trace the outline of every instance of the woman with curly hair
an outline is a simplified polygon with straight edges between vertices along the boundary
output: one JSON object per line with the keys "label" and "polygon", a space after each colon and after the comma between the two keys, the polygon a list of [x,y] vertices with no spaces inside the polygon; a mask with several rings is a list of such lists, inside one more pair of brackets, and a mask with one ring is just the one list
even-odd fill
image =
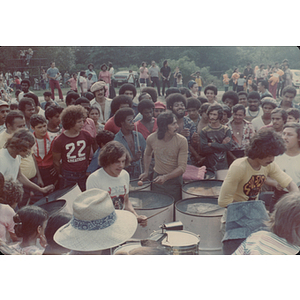
{"label": "woman with curly hair", "polygon": [[[297,185],[293,182],[291,177],[281,170],[274,160],[275,156],[283,154],[285,150],[285,144],[283,139],[274,130],[262,129],[252,137],[245,151],[245,157],[239,158],[234,161],[229,168],[228,173],[222,185],[218,200],[219,206],[228,208],[222,219],[223,226],[226,222],[226,231],[223,240],[223,254],[232,254],[243,241],[255,230],[263,226],[263,221],[267,214],[265,208],[259,208],[254,212],[254,206],[256,210],[259,203],[257,200],[261,188],[268,176],[276,180],[283,188],[287,188],[288,192],[294,192],[298,191]],[[236,223],[232,222],[228,223],[231,212],[234,212]],[[254,205],[249,205],[250,201]]]}

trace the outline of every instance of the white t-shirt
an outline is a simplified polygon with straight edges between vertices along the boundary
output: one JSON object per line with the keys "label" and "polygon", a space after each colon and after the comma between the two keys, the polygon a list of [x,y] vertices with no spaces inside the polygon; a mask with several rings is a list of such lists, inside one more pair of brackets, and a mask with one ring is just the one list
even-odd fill
{"label": "white t-shirt", "polygon": [[[263,128],[261,127],[266,126],[263,121],[262,118],[262,116],[260,116],[255,118],[251,121],[254,128],[255,132],[258,132],[260,128]],[[269,123],[272,124],[272,123],[273,122]]]}
{"label": "white t-shirt", "polygon": [[4,148],[0,150],[0,171],[4,176],[5,177],[12,177],[13,181],[16,181],[20,167],[21,159],[21,158],[18,154],[15,159],[11,156],[6,148]]}
{"label": "white t-shirt", "polygon": [[276,157],[275,158],[275,162],[277,163],[281,170],[282,170],[290,176],[294,182],[299,188],[300,184],[300,154],[296,156],[289,156],[285,153],[281,155]]}
{"label": "white t-shirt", "polygon": [[104,169],[100,168],[89,176],[86,183],[86,189],[88,190],[94,188],[101,189],[108,192],[113,202],[116,209],[124,209],[124,203],[125,195],[129,193],[129,185],[130,177],[127,171],[122,170],[118,177],[113,177],[106,173]]}

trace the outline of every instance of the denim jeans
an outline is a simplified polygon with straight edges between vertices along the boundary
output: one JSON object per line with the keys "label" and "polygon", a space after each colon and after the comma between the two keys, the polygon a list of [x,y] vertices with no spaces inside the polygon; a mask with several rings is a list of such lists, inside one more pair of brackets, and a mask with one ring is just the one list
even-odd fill
{"label": "denim jeans", "polygon": [[82,172],[74,172],[62,169],[61,174],[62,172],[63,179],[61,183],[61,188],[65,188],[69,186],[72,186],[77,183],[81,190],[84,191],[86,190],[86,171]]}

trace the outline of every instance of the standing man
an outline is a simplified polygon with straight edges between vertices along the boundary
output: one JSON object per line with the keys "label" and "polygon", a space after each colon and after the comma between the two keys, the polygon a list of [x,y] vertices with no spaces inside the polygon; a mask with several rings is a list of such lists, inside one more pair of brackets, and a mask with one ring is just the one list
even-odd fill
{"label": "standing man", "polygon": [[286,110],[290,108],[296,108],[299,110],[300,110],[300,106],[294,102],[294,100],[297,94],[297,90],[292,86],[286,86],[282,91],[282,96],[283,98],[278,107],[283,109]]}
{"label": "standing man", "polygon": [[200,131],[200,140],[201,154],[205,154],[206,158],[203,163],[207,168],[209,176],[214,177],[216,170],[224,169],[228,169],[227,155],[227,151],[229,151],[233,145],[231,131],[229,127],[220,123],[223,117],[223,109],[221,105],[217,104],[218,105],[212,105],[207,109],[207,113],[210,123]]}
{"label": "standing man", "polygon": [[252,121],[255,118],[259,117],[263,115],[263,111],[261,107],[260,106],[261,102],[259,93],[255,91],[248,93],[248,100],[247,98],[248,106],[246,109],[246,115],[245,119],[248,121]]}
{"label": "standing man", "polygon": [[58,89],[59,97],[60,100],[63,101],[63,95],[61,90],[60,85],[58,78],[60,75],[59,69],[55,67],[55,62],[53,62],[52,61],[51,66],[47,71],[47,76],[49,79],[50,86],[52,94],[51,98],[54,100],[55,100],[55,96],[54,89],[56,88]]}
{"label": "standing man", "polygon": [[162,96],[164,96],[165,90],[166,85],[169,89],[170,87],[170,82],[169,82],[171,74],[171,69],[168,65],[168,63],[166,59],[163,63],[163,67],[160,70],[161,75],[163,82],[162,92]]}
{"label": "standing man", "polygon": [[274,129],[274,131],[280,135],[282,134],[283,129],[284,125],[287,121],[287,113],[284,109],[280,108],[275,108],[271,113],[271,119],[272,123],[261,128],[270,128]]}
{"label": "standing man", "polygon": [[25,79],[21,81],[21,88],[22,92],[19,93],[18,98],[20,101],[24,96],[25,94],[29,93],[33,93],[33,92],[29,90],[30,86],[30,81],[27,79]]}
{"label": "standing man", "polygon": [[129,211],[135,215],[138,222],[143,227],[147,226],[147,217],[136,213],[129,199],[129,186],[130,178],[128,172],[123,169],[130,164],[130,155],[124,146],[120,143],[116,141],[111,141],[106,144],[100,151],[98,163],[102,168],[99,169],[89,176],[86,183],[86,189],[89,190],[95,188],[101,189],[108,192],[114,205],[115,209],[125,210]]}
{"label": "standing man", "polygon": [[160,85],[159,78],[161,75],[159,67],[157,66],[156,65],[155,61],[152,61],[151,66],[149,69],[149,74],[151,79],[152,85],[153,88],[156,85],[158,93],[158,96],[161,96],[160,91]]}
{"label": "standing man", "polygon": [[144,153],[144,166],[145,172],[141,174],[140,179],[143,180],[147,178],[149,174],[149,169],[152,158],[152,151],[154,155],[155,162],[152,189],[153,191],[166,193],[174,197],[175,201],[182,198],[182,185],[183,183],[182,176],[186,169],[188,154],[188,143],[185,137],[177,133],[179,127],[177,123],[177,120],[174,114],[170,112],[164,112],[159,115],[157,119],[158,130],[155,132],[149,135],[146,141],[146,149]]}
{"label": "standing man", "polygon": [[33,132],[30,122],[30,118],[34,113],[35,115],[35,104],[33,100],[34,99],[24,97],[20,100],[18,108],[23,113],[25,120],[26,128],[32,132]]}
{"label": "standing man", "polygon": [[253,73],[254,73],[252,68],[251,67],[250,61],[249,63],[248,61],[246,68],[245,68],[243,73],[246,78],[248,78],[249,75],[253,75]]}
{"label": "standing man", "polygon": [[6,130],[6,127],[5,123],[6,117],[9,112],[9,106],[7,102],[2,100],[0,100],[0,133],[1,133]]}
{"label": "standing man", "polygon": [[[262,186],[266,180],[268,176],[276,180],[283,188],[287,188],[289,192],[297,192],[298,188],[290,176],[283,172],[274,161],[274,157],[284,153],[285,147],[283,139],[273,131],[269,130],[261,130],[252,137],[249,145],[246,151],[246,157],[236,159],[231,165],[227,175],[222,185],[218,201],[219,206],[229,208],[224,214],[221,222],[224,224],[227,217],[235,208],[234,202],[245,202],[253,200],[257,200]],[[268,215],[262,211],[254,204],[256,210],[246,205],[243,210],[235,211],[237,223],[231,222],[226,224],[226,229],[223,241],[223,254],[232,254],[238,247],[253,231],[263,225],[263,217]]]}

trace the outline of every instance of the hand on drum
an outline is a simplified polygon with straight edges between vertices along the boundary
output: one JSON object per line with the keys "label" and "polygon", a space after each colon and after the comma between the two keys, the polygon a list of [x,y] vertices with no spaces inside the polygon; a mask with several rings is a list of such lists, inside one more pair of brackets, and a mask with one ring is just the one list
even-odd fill
{"label": "hand on drum", "polygon": [[164,184],[166,180],[167,180],[166,175],[160,175],[156,177],[153,181],[154,183],[159,184]]}
{"label": "hand on drum", "polygon": [[141,225],[139,226],[146,227],[147,225],[147,217],[144,215],[138,215],[137,217],[138,223]]}
{"label": "hand on drum", "polygon": [[55,188],[56,187],[52,184],[45,187],[41,188],[40,188],[42,193],[46,194],[47,193],[52,192]]}

